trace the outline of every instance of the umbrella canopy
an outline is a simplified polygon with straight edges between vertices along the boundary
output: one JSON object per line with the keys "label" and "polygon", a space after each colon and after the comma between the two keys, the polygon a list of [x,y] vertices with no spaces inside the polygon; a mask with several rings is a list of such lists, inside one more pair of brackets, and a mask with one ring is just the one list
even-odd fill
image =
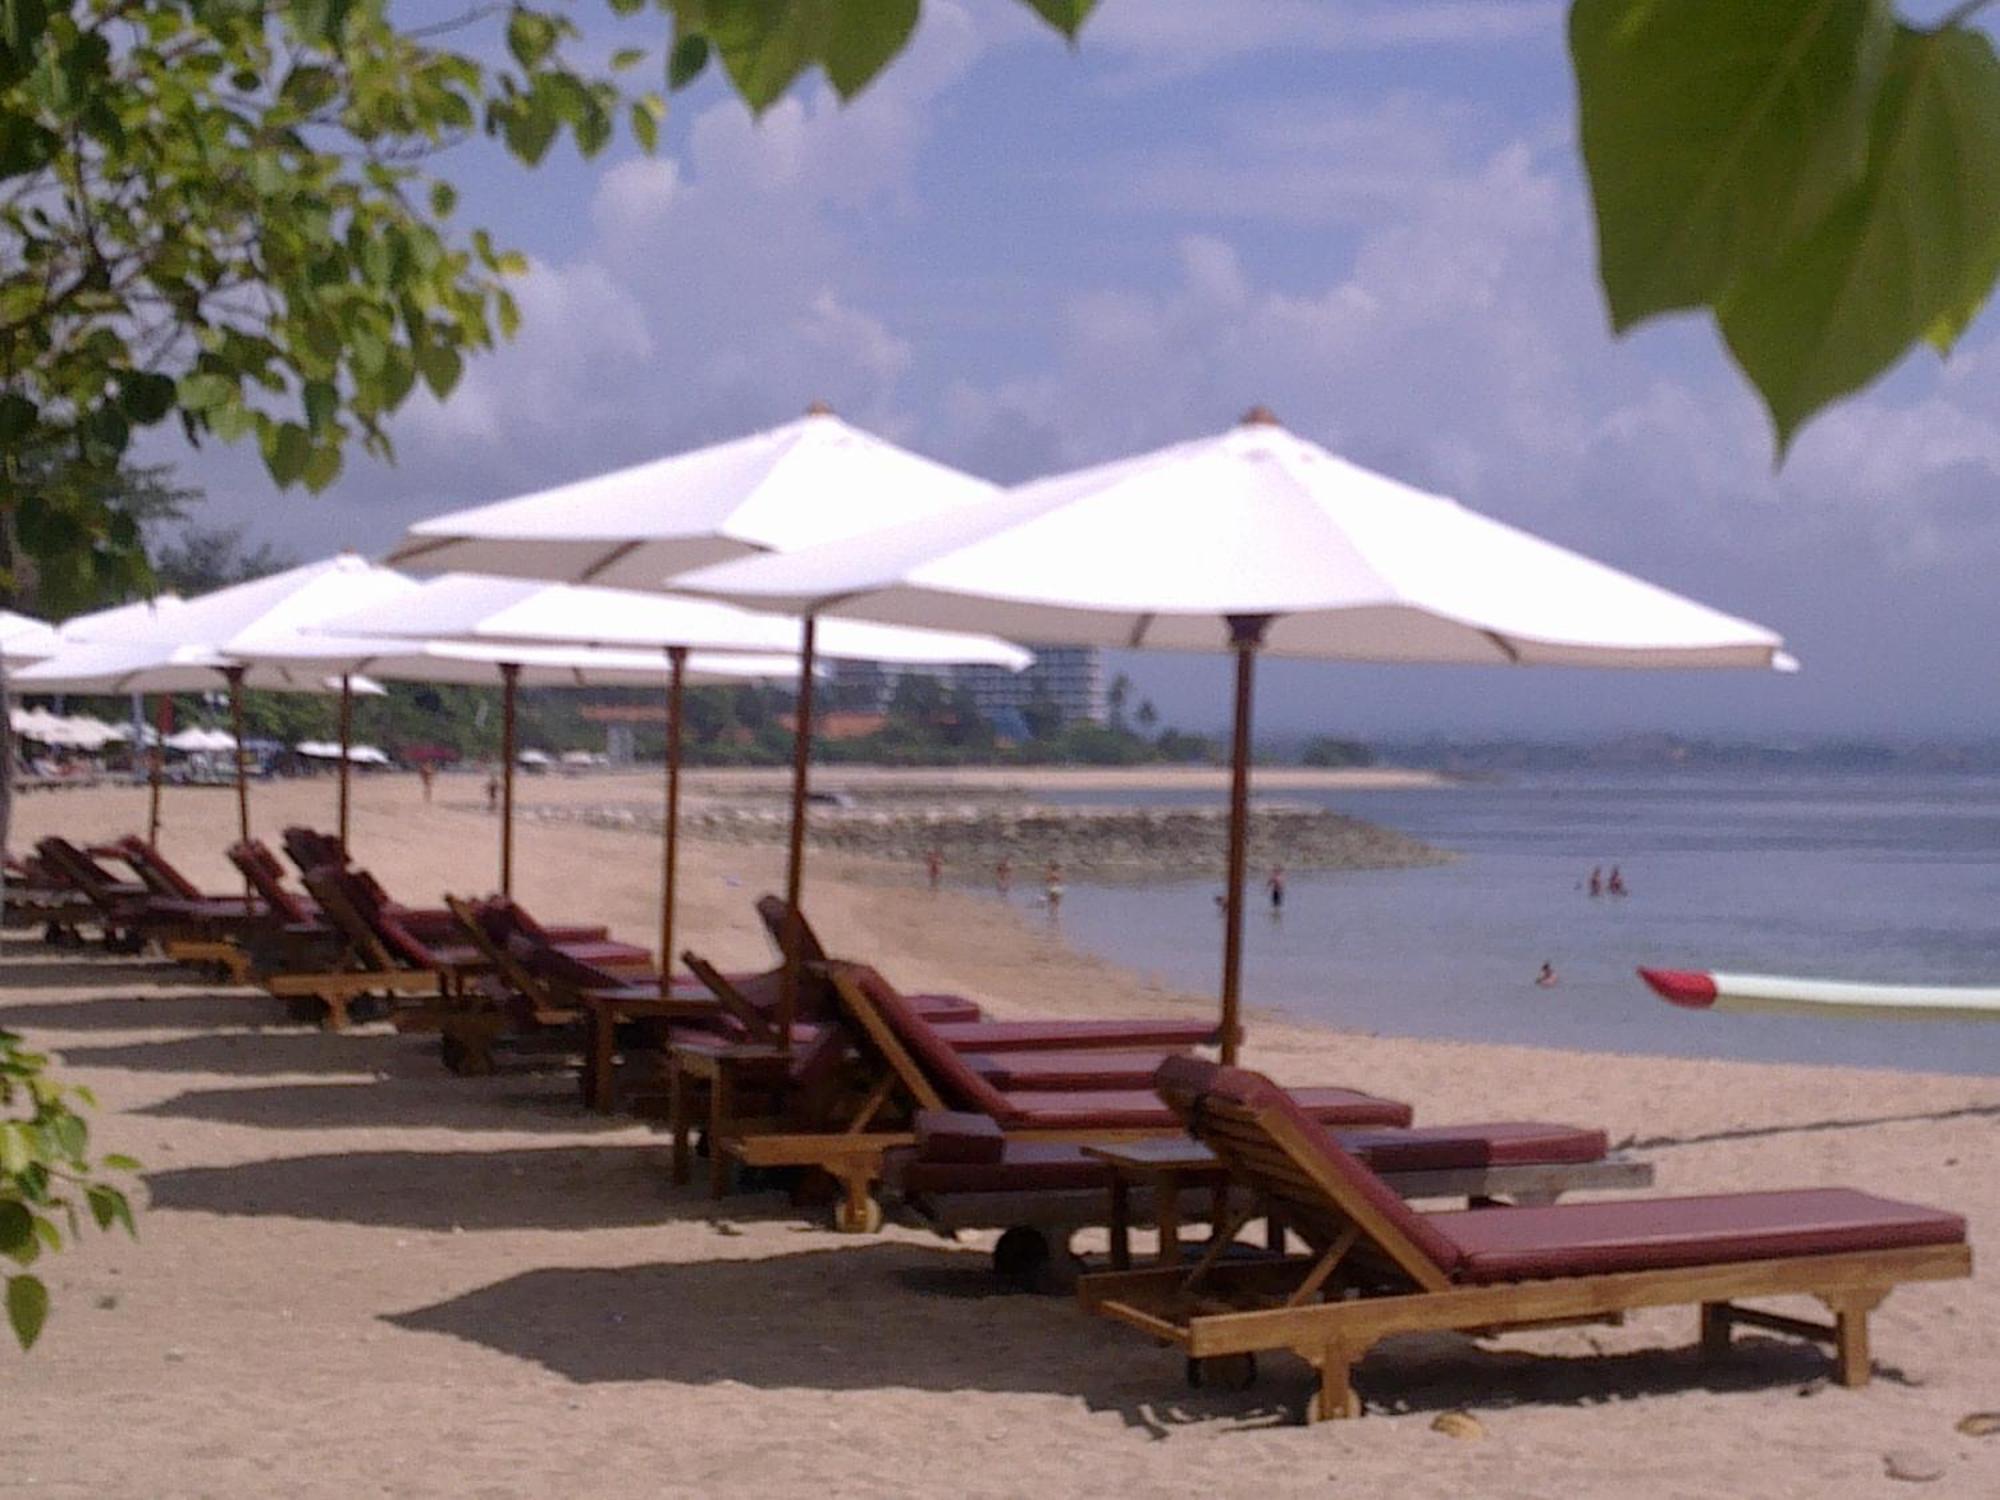
{"label": "umbrella canopy", "polygon": [[[302,630],[268,637],[236,654],[245,662],[302,674],[361,674],[381,680],[484,686],[497,684],[501,664],[518,667],[520,687],[585,687],[658,686],[669,680],[671,664],[658,651],[604,650],[575,646],[513,644],[481,641],[403,640],[393,635],[353,636]],[[781,646],[762,654],[703,653],[690,659],[689,670],[697,681],[721,683],[787,677],[797,670],[798,656]],[[396,609],[368,612],[365,619],[395,617]],[[512,587],[512,580],[492,580]]]}
{"label": "umbrella canopy", "polygon": [[448,570],[649,589],[685,569],[763,551],[792,549],[932,515],[992,497],[994,487],[845,424],[822,406],[802,418],[771,430],[516,498],[449,513],[413,526],[387,561],[430,571]]}
{"label": "umbrella canopy", "polygon": [[675,588],[764,608],[805,609],[949,629],[981,629],[1036,643],[1210,651],[1230,649],[1234,616],[1267,617],[1261,648],[1267,654],[1373,662],[1687,668],[1783,666],[1782,641],[1775,633],[1667,591],[1442,498],[1362,468],[1256,414],[1229,432],[1021,486],[992,503],[815,549],[709,569],[675,580]]}
{"label": "umbrella canopy", "polygon": [[191,726],[167,736],[164,742],[167,747],[185,753],[224,753],[234,750],[238,744],[236,738],[226,731],[198,726]]}
{"label": "umbrella canopy", "polygon": [[[57,654],[11,675],[23,691],[38,693],[120,694],[130,692],[175,694],[216,692],[227,684],[230,670],[243,668],[243,686],[267,691],[336,693],[341,689],[336,676],[328,676],[326,669],[282,664],[259,664],[245,668],[242,660],[210,647],[130,640],[67,646]],[[379,694],[381,686],[370,682],[356,690]]]}
{"label": "umbrella canopy", "polygon": [[[671,968],[681,749],[681,690],[687,675],[733,659],[689,653],[796,651],[802,640],[802,621],[721,604],[626,590],[451,573],[431,580],[389,607],[324,621],[320,629],[364,636],[383,633],[462,638],[476,644],[467,647],[519,660],[550,650],[550,642],[577,643],[566,647],[650,647],[665,654],[653,660],[682,672],[670,677],[660,932],[663,972]],[[1031,660],[1028,652],[988,636],[904,629],[857,622],[835,622],[819,635],[817,654],[900,663],[984,663],[1020,670]],[[734,657],[746,674],[764,675],[749,666],[758,657]],[[803,657],[794,654],[789,668],[804,677]],[[497,646],[498,641],[541,643],[534,646]],[[504,794],[511,796],[511,761]]]}
{"label": "umbrella canopy", "polygon": [[39,659],[55,654],[61,647],[61,641],[55,629],[42,621],[12,611],[0,610],[0,660],[8,663]]}
{"label": "umbrella canopy", "polygon": [[[427,580],[390,606],[328,619],[297,637],[303,642],[322,632],[352,637],[357,645],[369,637],[428,637],[462,641],[490,651],[495,641],[609,650],[684,648],[696,652],[786,653],[789,671],[797,671],[801,621],[795,617],[750,611],[722,603],[621,589],[541,583],[522,579],[453,574]],[[861,621],[834,621],[818,630],[817,656],[901,664],[991,664],[1018,670],[1033,660],[1027,651],[990,635],[885,626]],[[711,672],[727,666],[720,654],[703,662]],[[513,650],[505,659],[524,660],[524,653]],[[386,641],[377,639],[374,650],[389,651]],[[394,675],[370,664],[375,675]]]}
{"label": "umbrella canopy", "polygon": [[1257,652],[1360,661],[1677,668],[1793,666],[1775,632],[1693,602],[1438,497],[1361,468],[1289,432],[1260,408],[1231,432],[1025,485],[992,502],[802,552],[723,563],[676,579],[675,587],[748,605],[819,611],[946,628],[982,627],[1034,642],[1233,651],[1237,663],[1222,995],[1224,1059],[1234,1059],[1238,1036],[1253,669]]}

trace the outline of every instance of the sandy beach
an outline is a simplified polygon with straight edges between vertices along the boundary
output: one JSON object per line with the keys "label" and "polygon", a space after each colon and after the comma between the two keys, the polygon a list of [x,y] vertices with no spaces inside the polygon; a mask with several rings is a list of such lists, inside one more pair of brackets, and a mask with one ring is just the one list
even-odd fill
{"label": "sandy beach", "polygon": [[[1954,1430],[1967,1413],[2000,1409],[2000,1294],[1991,1275],[1897,1292],[1874,1319],[1876,1379],[1859,1392],[1835,1387],[1817,1351],[1746,1330],[1726,1364],[1696,1365],[1693,1309],[1636,1315],[1626,1326],[1390,1343],[1360,1370],[1363,1421],[1295,1426],[1310,1374],[1275,1357],[1249,1392],[1190,1391],[1178,1358],[1057,1298],[1003,1294],[987,1275],[984,1239],[953,1244],[901,1227],[855,1239],[804,1221],[775,1193],[710,1201],[666,1184],[664,1138],[644,1123],[585,1115],[566,1073],[447,1076],[430,1041],[373,1026],[333,1037],[287,1022],[278,1003],[152,963],[60,954],[15,937],[0,960],[0,1024],[63,1056],[67,1074],[98,1092],[97,1144],[145,1163],[140,1240],[99,1236],[45,1264],[56,1313],[33,1354],[0,1353],[9,1429],[26,1435],[7,1472],[24,1493],[72,1496],[1012,1495],[1285,1495],[1734,1497],[2000,1494],[2000,1441]],[[1653,1160],[1663,1193],[1841,1183],[1964,1212],[1981,1255],[2000,1237],[2000,1079],[1634,1058],[1348,1035],[1253,1018],[1246,1061],[1288,1082],[1346,1083],[1415,1102],[1420,1122],[1519,1117],[1599,1123]],[[808,871],[808,908],[834,948],[875,961],[908,987],[976,994],[993,1012],[1107,1015],[1210,1007],[1065,948],[1057,932],[970,892],[919,890],[919,874],[825,856]],[[412,777],[358,785],[354,852],[410,901],[493,886],[497,835],[477,778],[443,778],[426,806]],[[607,922],[621,938],[656,942],[658,845],[630,833],[553,821],[522,826],[516,892],[540,914]],[[725,969],[766,960],[749,902],[781,879],[777,848],[693,844],[684,855],[682,931]],[[227,890],[235,805],[226,789],[171,789],[163,846],[203,883]],[[142,827],[143,791],[104,788],[33,795],[17,804],[16,848],[55,830],[80,840]],[[330,781],[258,785],[252,812],[260,832],[331,819]],[[642,796],[637,777],[525,782],[527,800]],[[1443,1411],[1472,1413],[1481,1435],[1461,1440],[1431,1427]],[[715,771],[701,777],[705,796],[760,779]],[[1194,787],[1213,773],[1144,773]],[[1024,786],[1040,772],[968,775]]]}

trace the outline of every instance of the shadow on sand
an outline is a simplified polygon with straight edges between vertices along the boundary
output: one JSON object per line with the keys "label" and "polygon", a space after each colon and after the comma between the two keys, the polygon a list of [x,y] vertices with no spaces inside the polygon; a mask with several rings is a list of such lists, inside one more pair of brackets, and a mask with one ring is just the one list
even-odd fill
{"label": "shadow on sand", "polygon": [[203,989],[173,990],[150,996],[121,996],[62,1002],[16,1002],[5,999],[6,991],[0,988],[0,1026],[54,1032],[265,1027],[297,1028],[281,1001],[253,990],[215,990],[212,985]]}
{"label": "shadow on sand", "polygon": [[648,1144],[623,1147],[605,1145],[492,1151],[377,1151],[280,1158],[225,1166],[187,1168],[149,1173],[145,1179],[151,1211],[172,1210],[235,1216],[283,1217],[424,1230],[596,1230],[707,1218],[711,1205],[688,1194],[666,1195],[664,1151]]}
{"label": "shadow on sand", "polygon": [[463,1080],[424,1067],[411,1076],[351,1082],[281,1084],[185,1092],[133,1111],[133,1115],[198,1120],[273,1130],[313,1132],[344,1129],[423,1128],[527,1133],[559,1131],[571,1134],[607,1134],[632,1130],[631,1118],[596,1114],[584,1109],[573,1081],[552,1075],[494,1080]]}
{"label": "shadow on sand", "polygon": [[75,955],[58,959],[11,960],[0,964],[0,994],[55,992],[89,989],[103,990],[129,986],[190,987],[213,990],[214,980],[191,967],[148,958],[107,958],[100,955]]}
{"label": "shadow on sand", "polygon": [[[1188,1388],[1183,1360],[1113,1325],[1081,1315],[1071,1300],[1005,1293],[989,1274],[984,1255],[877,1240],[864,1245],[739,1261],[534,1270],[433,1305],[388,1317],[398,1328],[457,1337],[535,1364],[579,1383],[656,1381],[695,1386],[731,1381],[763,1389],[1065,1392],[1159,1437],[1177,1426],[1217,1420],[1254,1428],[1299,1421],[1313,1382],[1298,1361],[1267,1356],[1258,1382],[1244,1392]],[[1742,1338],[1729,1359],[1703,1365],[1688,1347],[1585,1357],[1543,1356],[1441,1335],[1386,1342],[1361,1372],[1359,1386],[1371,1411],[1401,1413],[1556,1404],[1593,1404],[1689,1390],[1751,1390],[1822,1381],[1828,1366],[1818,1351],[1780,1339]],[[985,1298],[981,1310],[963,1309],[966,1337],[939,1337],[937,1299],[941,1295]]]}
{"label": "shadow on sand", "polygon": [[292,1030],[232,1031],[147,1042],[62,1047],[64,1060],[74,1066],[115,1068],[129,1071],[257,1076],[303,1074],[390,1075],[451,1083],[440,1062],[436,1040],[405,1036],[385,1030],[333,1032]]}

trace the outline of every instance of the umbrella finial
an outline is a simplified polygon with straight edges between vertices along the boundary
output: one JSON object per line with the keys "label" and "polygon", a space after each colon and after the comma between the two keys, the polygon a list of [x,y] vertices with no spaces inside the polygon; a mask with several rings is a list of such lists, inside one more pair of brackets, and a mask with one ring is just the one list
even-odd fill
{"label": "umbrella finial", "polygon": [[807,417],[822,416],[834,416],[835,412],[831,404],[821,399],[814,399],[807,408],[806,413]]}
{"label": "umbrella finial", "polygon": [[1282,424],[1270,408],[1260,404],[1247,411],[1240,420],[1240,426],[1260,426],[1281,427]]}

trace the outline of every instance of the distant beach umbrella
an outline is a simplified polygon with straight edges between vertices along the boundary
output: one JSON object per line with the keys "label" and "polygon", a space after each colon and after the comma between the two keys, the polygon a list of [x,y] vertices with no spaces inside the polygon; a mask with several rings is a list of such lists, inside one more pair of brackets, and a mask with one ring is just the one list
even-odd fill
{"label": "distant beach umbrella", "polygon": [[1260,653],[1365,662],[1664,668],[1793,668],[1776,633],[1686,599],[1434,495],[1364,469],[1288,431],[1261,408],[1226,433],[1030,483],[989,502],[806,551],[721,564],[676,579],[675,588],[743,604],[953,629],[984,629],[1026,642],[1232,652],[1236,673],[1221,1005],[1225,1058],[1234,1059],[1239,1033],[1253,663]]}
{"label": "distant beach umbrella", "polygon": [[[725,604],[628,590],[449,573],[427,581],[391,608],[325,621],[321,630],[380,636],[418,636],[467,642],[461,649],[519,657],[587,650],[625,657],[641,646],[664,654],[650,658],[654,673],[669,668],[660,927],[663,977],[671,973],[677,872],[684,685],[731,671],[742,677],[770,677],[773,662],[781,662],[785,675],[801,675],[803,623],[796,618],[749,611]],[[909,664],[982,663],[1019,670],[1031,659],[1027,653],[993,637],[834,621],[815,644],[815,671],[819,656]],[[810,721],[810,693],[802,690],[802,725]],[[512,756],[503,774],[511,793]],[[377,650],[395,649],[383,639]]]}
{"label": "distant beach umbrella", "polygon": [[[333,616],[323,629],[302,629],[264,637],[238,652],[248,662],[289,669],[438,684],[502,686],[502,781],[500,883],[503,894],[512,893],[516,695],[522,687],[590,688],[656,686],[673,682],[675,665],[661,655],[633,650],[598,650],[583,647],[405,638],[389,631],[434,584],[405,579],[406,593],[351,616]],[[682,663],[683,678],[699,683],[738,682],[791,676],[796,669],[797,656],[778,651],[760,655],[704,653]],[[340,758],[338,828],[343,845],[347,841],[351,795],[348,767],[357,757]],[[363,636],[335,633],[336,623],[358,621],[383,634]],[[341,744],[351,741],[351,713],[347,700],[342,700]],[[518,589],[516,580],[476,580]]]}
{"label": "distant beach umbrella", "polygon": [[[516,576],[564,583],[660,590],[676,574],[714,562],[766,552],[786,552],[938,515],[993,498],[997,487],[848,425],[816,402],[801,419],[775,428],[501,502],[449,513],[413,526],[388,561],[413,568]],[[795,907],[800,899],[817,641],[815,620],[809,616],[798,626],[799,669],[786,896]],[[798,977],[788,967],[780,1010],[789,1010]],[[669,780],[677,774],[677,748],[669,743]]]}

